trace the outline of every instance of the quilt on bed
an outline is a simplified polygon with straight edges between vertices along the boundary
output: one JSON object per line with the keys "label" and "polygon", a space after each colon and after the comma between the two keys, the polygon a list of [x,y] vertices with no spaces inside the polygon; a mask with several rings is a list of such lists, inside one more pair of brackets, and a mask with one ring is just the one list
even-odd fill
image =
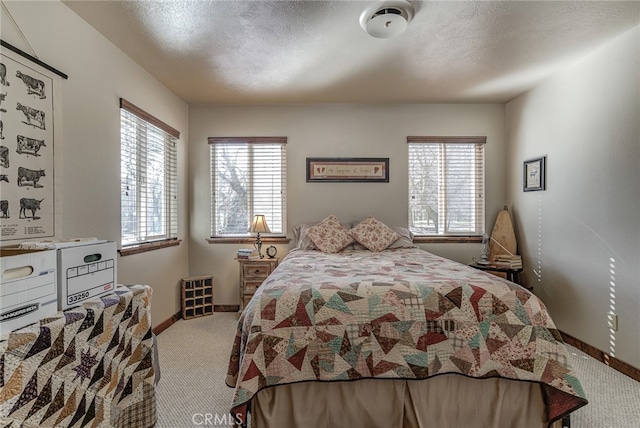
{"label": "quilt on bed", "polygon": [[495,276],[443,258],[417,248],[403,248],[380,252],[354,251],[332,254],[315,251],[293,250],[258,290],[240,318],[228,368],[227,385],[236,388],[231,412],[245,421],[248,404],[254,394],[268,386],[311,380],[326,381],[353,380],[370,377],[383,378],[421,379],[444,373],[455,373],[476,378],[499,377],[541,383],[548,408],[548,418],[551,422],[588,403],[580,383],[568,362],[566,348],[543,303],[524,288]]}

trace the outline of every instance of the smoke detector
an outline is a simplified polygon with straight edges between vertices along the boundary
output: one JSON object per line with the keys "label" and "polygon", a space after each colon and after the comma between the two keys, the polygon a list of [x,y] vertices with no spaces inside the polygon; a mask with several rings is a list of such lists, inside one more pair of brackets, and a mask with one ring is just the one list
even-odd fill
{"label": "smoke detector", "polygon": [[363,12],[360,17],[360,24],[365,31],[373,37],[378,38],[390,38],[398,35],[405,31],[414,14],[414,8],[408,1],[400,0],[383,0],[372,5]]}

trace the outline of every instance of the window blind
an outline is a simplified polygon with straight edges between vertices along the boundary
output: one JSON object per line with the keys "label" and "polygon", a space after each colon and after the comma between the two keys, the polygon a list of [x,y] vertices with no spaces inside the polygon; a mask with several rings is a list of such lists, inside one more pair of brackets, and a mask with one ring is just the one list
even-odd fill
{"label": "window blind", "polygon": [[484,209],[484,147],[487,137],[408,137],[409,181],[409,230],[418,235],[482,235],[485,230]]}
{"label": "window blind", "polygon": [[177,142],[179,132],[121,98],[121,237],[122,247],[161,240],[177,238]]}
{"label": "window blind", "polygon": [[212,237],[235,236],[248,236],[250,224],[254,214],[264,214],[272,235],[285,235],[286,228],[286,137],[209,137],[211,165],[211,233]]}

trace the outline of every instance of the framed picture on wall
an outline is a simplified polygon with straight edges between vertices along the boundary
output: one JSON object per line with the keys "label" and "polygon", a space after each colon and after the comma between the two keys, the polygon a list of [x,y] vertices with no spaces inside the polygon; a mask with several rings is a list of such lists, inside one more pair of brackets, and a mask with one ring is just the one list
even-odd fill
{"label": "framed picture on wall", "polygon": [[389,182],[389,158],[306,158],[306,182]]}
{"label": "framed picture on wall", "polygon": [[546,173],[545,167],[546,157],[542,157],[525,161],[524,160],[523,173],[523,191],[538,191],[546,189],[545,177]]}

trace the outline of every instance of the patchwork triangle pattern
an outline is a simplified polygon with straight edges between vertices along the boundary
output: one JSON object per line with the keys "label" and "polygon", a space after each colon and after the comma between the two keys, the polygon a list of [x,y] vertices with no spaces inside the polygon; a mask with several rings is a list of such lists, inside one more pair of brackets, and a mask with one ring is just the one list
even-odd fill
{"label": "patchwork triangle pattern", "polygon": [[239,320],[227,374],[227,385],[237,388],[230,413],[244,415],[249,401],[261,388],[295,382],[352,380],[375,377],[409,379],[424,379],[444,373],[454,373],[473,378],[499,377],[540,383],[551,420],[587,403],[579,382],[568,363],[567,350],[543,303],[526,290],[503,279],[415,248],[380,252],[358,251],[334,254],[299,250],[289,253],[254,296],[254,304],[248,305]]}
{"label": "patchwork triangle pattern", "polygon": [[156,411],[154,382],[153,341],[150,306],[152,290],[149,286],[137,285],[128,287],[119,286],[114,293],[88,302],[11,333],[0,344],[0,426],[81,427],[127,428],[132,426],[149,427],[156,423]]}

